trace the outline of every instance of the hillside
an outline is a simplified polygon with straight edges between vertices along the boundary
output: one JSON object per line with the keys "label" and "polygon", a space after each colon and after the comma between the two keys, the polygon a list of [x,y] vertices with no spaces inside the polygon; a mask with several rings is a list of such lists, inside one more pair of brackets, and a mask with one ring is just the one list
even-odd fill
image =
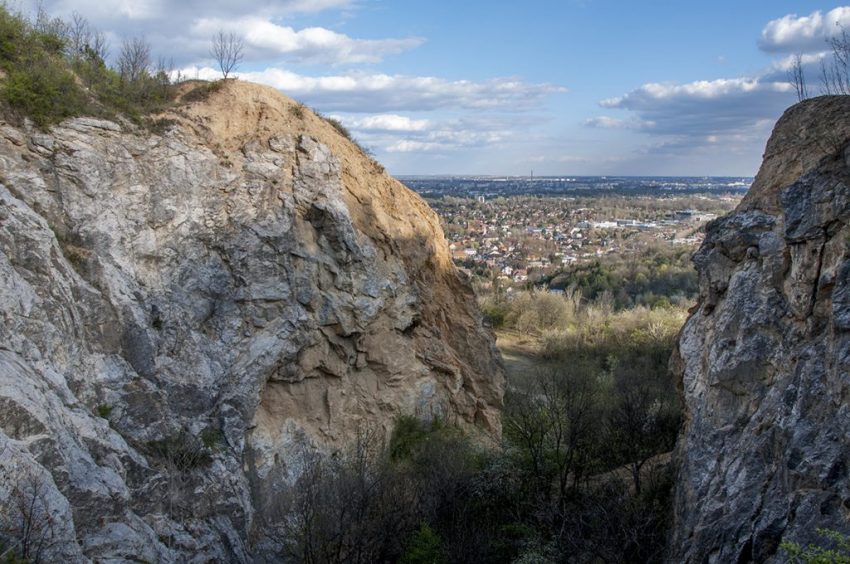
{"label": "hillside", "polygon": [[0,124],[0,332],[0,500],[34,499],[52,524],[49,560],[248,561],[262,556],[253,543],[270,508],[264,504],[276,488],[295,479],[300,469],[292,453],[307,444],[331,452],[367,430],[387,436],[400,414],[443,419],[479,435],[498,436],[503,376],[491,333],[484,328],[470,286],[452,264],[437,217],[420,198],[387,175],[328,122],[270,88],[231,80],[214,89],[185,83],[183,94],[202,88],[159,117],[160,135],[114,121],[74,117],[46,131]]}

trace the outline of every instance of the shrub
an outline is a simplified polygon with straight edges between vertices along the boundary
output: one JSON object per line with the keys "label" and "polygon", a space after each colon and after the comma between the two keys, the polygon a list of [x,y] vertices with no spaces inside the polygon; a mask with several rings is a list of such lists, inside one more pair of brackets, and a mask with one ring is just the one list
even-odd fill
{"label": "shrub", "polygon": [[442,543],[438,535],[429,527],[427,523],[422,523],[417,531],[409,543],[405,552],[399,562],[401,564],[447,564],[448,562]]}
{"label": "shrub", "polygon": [[210,465],[213,461],[208,449],[194,437],[184,431],[170,437],[158,440],[148,441],[147,446],[148,452],[155,457],[160,459],[181,472],[187,472]]}
{"label": "shrub", "polygon": [[383,172],[383,168],[373,157],[372,151],[362,145],[356,140],[348,129],[338,119],[324,115],[319,112],[314,110],[314,113],[335,129],[339,134],[350,142],[365,156],[369,158],[378,171]]}
{"label": "shrub", "polygon": [[162,135],[167,131],[178,124],[177,120],[166,118],[161,118],[153,120],[147,120],[148,130],[158,135]]}
{"label": "shrub", "polygon": [[113,407],[107,404],[101,404],[96,407],[96,414],[100,417],[104,419],[108,419],[113,411]]}
{"label": "shrub", "polygon": [[206,101],[213,93],[218,92],[221,88],[223,84],[219,81],[213,81],[213,82],[201,84],[197,86],[182,96],[181,101],[184,103],[194,103]]}
{"label": "shrub", "polygon": [[405,415],[398,418],[389,442],[389,453],[392,460],[401,460],[408,459],[413,453],[428,437],[430,431],[428,423],[424,423],[412,416]]}
{"label": "shrub", "polygon": [[85,96],[61,56],[65,41],[59,36],[37,31],[22,16],[10,14],[4,7],[0,7],[0,66],[7,74],[2,90],[2,97],[9,106],[21,114],[29,116],[40,128],[79,113],[86,107]]}
{"label": "shrub", "polygon": [[850,564],[850,537],[833,530],[820,528],[816,530],[818,535],[824,538],[829,547],[812,544],[804,548],[798,543],[788,540],[783,540],[779,548],[789,556],[788,561],[797,564]]}
{"label": "shrub", "polygon": [[566,327],[575,319],[581,300],[581,292],[571,291],[563,294],[559,294],[548,292],[530,292],[522,293],[515,297],[506,308],[503,324],[511,326],[524,333],[539,333],[543,331]]}
{"label": "shrub", "polygon": [[495,297],[491,297],[481,301],[480,306],[484,319],[488,323],[493,327],[497,329],[504,327],[506,323],[508,315],[510,314],[510,307],[508,303]]}
{"label": "shrub", "polygon": [[213,451],[218,450],[224,441],[224,436],[220,430],[208,427],[202,431],[201,436],[200,434],[201,441],[204,447]]}
{"label": "shrub", "polygon": [[[17,115],[29,117],[38,127],[43,128],[67,118],[84,114],[107,117],[120,113],[140,124],[142,115],[161,109],[171,96],[169,76],[163,69],[153,74],[147,65],[139,65],[131,77],[112,70],[104,63],[105,43],[102,35],[90,29],[83,19],[82,25],[94,48],[84,41],[69,42],[66,38],[68,26],[57,18],[51,19],[41,11],[34,24],[0,4],[0,68],[7,74],[0,93],[1,101]],[[142,47],[147,46],[143,39],[135,42]]]}
{"label": "shrub", "polygon": [[338,120],[334,118],[326,116],[322,116],[323,119],[337,131],[337,132],[348,140],[354,142],[354,140],[349,130]]}
{"label": "shrub", "polygon": [[303,104],[297,101],[295,104],[289,107],[289,111],[290,115],[291,115],[297,119],[303,119],[305,114],[304,111],[305,109]]}

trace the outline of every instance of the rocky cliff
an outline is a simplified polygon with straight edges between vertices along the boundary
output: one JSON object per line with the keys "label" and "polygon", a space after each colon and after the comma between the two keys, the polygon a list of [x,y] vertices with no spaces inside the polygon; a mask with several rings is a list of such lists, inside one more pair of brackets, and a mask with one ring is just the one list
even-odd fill
{"label": "rocky cliff", "polygon": [[675,500],[675,522],[670,558],[671,562],[718,563],[782,560],[778,546],[782,539],[823,543],[814,530],[819,527],[850,533],[850,272],[850,97],[819,97],[794,106],[779,120],[767,145],[764,162],[749,193],[735,212],[708,225],[705,242],[694,258],[700,278],[700,301],[682,331],[673,363],[681,377],[687,422],[678,449],[680,467]]}
{"label": "rocky cliff", "polygon": [[264,495],[298,471],[288,463],[292,445],[305,440],[326,449],[339,448],[362,428],[389,430],[398,414],[445,418],[468,428],[498,435],[503,376],[490,332],[484,328],[469,285],[453,266],[436,216],[421,199],[390,177],[323,119],[269,88],[231,81],[212,93],[204,85],[185,97],[195,99],[162,116],[159,135],[114,122],[78,117],[46,132],[0,124],[0,504],[10,508],[23,497],[36,500],[50,524],[49,557],[57,561],[250,561],[256,557],[252,543]]}

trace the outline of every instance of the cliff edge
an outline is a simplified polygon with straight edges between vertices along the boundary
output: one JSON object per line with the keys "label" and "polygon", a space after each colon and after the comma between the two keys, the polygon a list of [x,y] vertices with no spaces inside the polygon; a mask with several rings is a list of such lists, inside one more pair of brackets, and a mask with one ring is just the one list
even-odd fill
{"label": "cliff edge", "polygon": [[687,419],[676,453],[680,467],[676,490],[670,562],[758,562],[783,560],[779,545],[782,540],[823,543],[815,528],[850,531],[850,264],[850,96],[812,98],[789,109],[778,122],[767,145],[764,162],[749,192],[735,212],[708,224],[705,242],[694,257],[700,280],[700,301],[682,330],[672,364],[681,381]]}
{"label": "cliff edge", "polygon": [[289,463],[292,446],[306,442],[328,449],[341,448],[364,428],[389,431],[398,414],[443,418],[474,431],[498,436],[503,374],[491,333],[484,327],[469,284],[453,266],[438,219],[423,200],[389,176],[325,120],[272,89],[230,79],[217,88],[183,85],[185,102],[161,117],[159,135],[88,117],[68,120],[46,132],[0,124],[0,502],[36,497],[52,525],[49,559],[57,561],[252,561],[256,556],[252,542],[266,495],[299,471]]}

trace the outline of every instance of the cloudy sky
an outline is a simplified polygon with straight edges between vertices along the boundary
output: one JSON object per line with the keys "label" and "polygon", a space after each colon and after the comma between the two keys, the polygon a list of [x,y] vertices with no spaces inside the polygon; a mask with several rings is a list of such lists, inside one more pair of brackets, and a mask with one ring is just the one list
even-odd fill
{"label": "cloudy sky", "polygon": [[801,1],[716,0],[708,2],[609,0],[428,0],[42,0],[47,11],[65,17],[76,11],[108,35],[113,56],[125,37],[146,36],[157,55],[169,56],[188,77],[215,78],[208,52],[211,35],[221,29],[243,35],[247,48],[240,78],[268,84],[340,120],[395,174],[527,174],[533,169],[535,174],[754,175],[772,123],[796,97],[785,75],[792,54],[802,53],[816,94],[818,60],[827,50],[826,39],[850,25],[850,6]]}

